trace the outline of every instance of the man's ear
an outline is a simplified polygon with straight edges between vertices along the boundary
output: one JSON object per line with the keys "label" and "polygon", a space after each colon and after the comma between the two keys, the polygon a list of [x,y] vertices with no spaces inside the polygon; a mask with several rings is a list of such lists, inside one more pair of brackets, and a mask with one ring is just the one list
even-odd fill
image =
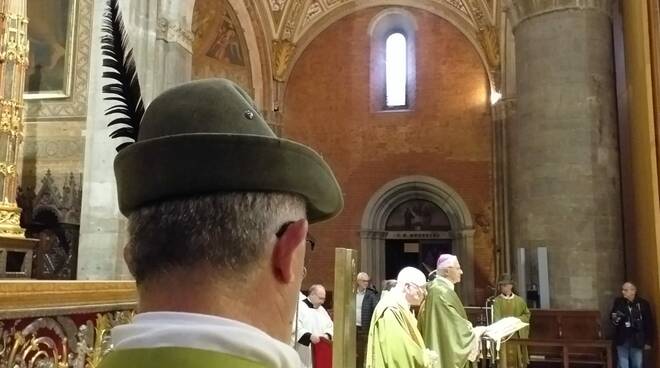
{"label": "man's ear", "polygon": [[288,226],[283,234],[278,238],[273,250],[272,261],[273,269],[276,279],[284,283],[288,283],[292,281],[297,270],[295,269],[297,266],[294,261],[295,252],[301,247],[303,248],[302,259],[304,261],[305,244],[308,228],[308,223],[306,219],[302,219],[292,223]]}

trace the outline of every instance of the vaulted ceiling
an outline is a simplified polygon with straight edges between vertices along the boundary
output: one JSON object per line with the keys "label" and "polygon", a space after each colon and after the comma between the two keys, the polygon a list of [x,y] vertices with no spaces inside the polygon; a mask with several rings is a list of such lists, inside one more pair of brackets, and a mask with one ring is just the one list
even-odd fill
{"label": "vaulted ceiling", "polygon": [[364,7],[379,5],[410,6],[442,10],[442,14],[449,14],[459,22],[463,31],[473,36],[490,70],[496,70],[500,63],[498,23],[499,0],[316,0],[256,0],[261,8],[261,14],[270,29],[273,41],[272,59],[273,69],[275,79],[284,79],[290,59],[299,43],[311,34],[317,34],[319,28],[323,28],[336,17]]}

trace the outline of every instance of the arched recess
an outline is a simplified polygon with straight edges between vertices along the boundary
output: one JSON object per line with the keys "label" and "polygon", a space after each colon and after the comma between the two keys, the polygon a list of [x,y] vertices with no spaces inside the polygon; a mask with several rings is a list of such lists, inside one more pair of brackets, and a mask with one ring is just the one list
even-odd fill
{"label": "arched recess", "polygon": [[465,304],[473,304],[475,283],[474,273],[474,229],[472,216],[466,204],[457,192],[447,184],[435,178],[424,176],[407,176],[390,181],[372,195],[363,213],[360,232],[361,242],[361,269],[365,271],[371,275],[372,280],[379,285],[385,275],[385,241],[387,237],[386,222],[392,211],[403,203],[413,199],[421,199],[429,201],[441,208],[448,216],[451,225],[452,249],[461,262],[464,273],[462,282],[457,288]]}
{"label": "arched recess", "polygon": [[[235,13],[241,28],[246,43],[254,93],[254,100],[258,107],[263,110],[269,109],[271,105],[272,96],[270,64],[269,60],[265,60],[268,52],[265,37],[263,29],[259,29],[260,19],[252,19],[258,16],[255,11],[251,12],[250,5],[243,0],[226,0]],[[183,0],[179,6],[179,13],[185,16],[188,20],[189,26],[192,26],[194,7],[197,0]]]}
{"label": "arched recess", "polygon": [[[476,27],[470,20],[467,15],[463,14],[451,5],[435,0],[374,0],[376,1],[354,2],[350,2],[343,6],[336,7],[326,13],[311,26],[301,32],[299,38],[294,40],[296,47],[292,56],[287,65],[286,71],[284,75],[284,80],[288,81],[290,75],[297,61],[314,39],[332,24],[343,18],[361,10],[374,7],[390,6],[414,8],[424,10],[440,17],[446,20],[457,28],[466,37],[476,50],[487,74],[490,85],[494,85],[494,77],[493,72],[497,72],[490,68],[486,54],[479,40]],[[281,95],[285,95],[287,83],[285,82],[283,86]]]}

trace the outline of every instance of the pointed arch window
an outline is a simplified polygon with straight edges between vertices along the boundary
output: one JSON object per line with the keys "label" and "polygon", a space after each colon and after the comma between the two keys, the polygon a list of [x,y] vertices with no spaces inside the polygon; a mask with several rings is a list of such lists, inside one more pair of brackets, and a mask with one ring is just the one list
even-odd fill
{"label": "pointed arch window", "polygon": [[394,32],[387,37],[385,48],[386,79],[385,83],[386,87],[386,108],[405,108],[407,105],[407,75],[408,67],[407,44],[407,37],[401,32]]}

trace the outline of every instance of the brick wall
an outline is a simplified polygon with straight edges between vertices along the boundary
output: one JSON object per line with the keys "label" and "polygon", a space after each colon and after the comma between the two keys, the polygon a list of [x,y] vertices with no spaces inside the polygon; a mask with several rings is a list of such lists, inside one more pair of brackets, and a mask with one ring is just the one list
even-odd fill
{"label": "brick wall", "polygon": [[[415,99],[410,111],[375,111],[372,98],[383,94],[371,87],[371,73],[381,73],[370,62],[372,55],[372,41],[368,33],[369,23],[382,8],[370,8],[352,14],[334,23],[320,34],[305,50],[294,66],[284,96],[282,113],[283,135],[310,145],[320,152],[330,163],[344,191],[346,204],[343,213],[331,221],[313,226],[311,231],[320,245],[313,255],[305,285],[320,282],[332,289],[334,256],[334,247],[360,248],[360,222],[368,200],[383,184],[403,176],[422,175],[437,178],[454,188],[466,202],[474,219],[480,213],[492,226],[492,137],[487,75],[476,51],[468,39],[455,27],[441,18],[422,10],[408,9],[415,18],[418,28],[415,36],[416,62]],[[475,237],[475,277],[477,297],[487,292],[486,285],[492,277],[493,262],[493,233],[477,226]]]}

